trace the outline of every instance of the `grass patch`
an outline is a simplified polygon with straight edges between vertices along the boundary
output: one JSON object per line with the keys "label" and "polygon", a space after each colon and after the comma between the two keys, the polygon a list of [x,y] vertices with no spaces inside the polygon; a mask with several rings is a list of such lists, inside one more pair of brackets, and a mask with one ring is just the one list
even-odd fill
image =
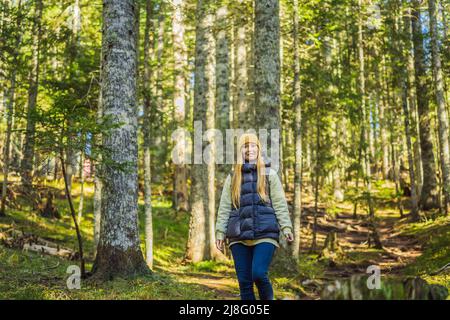
{"label": "grass patch", "polygon": [[424,253],[419,257],[410,265],[405,269],[405,273],[409,275],[418,275],[422,277],[430,283],[445,285],[450,290],[450,272],[448,271],[438,275],[432,275],[432,273],[450,262],[450,217],[440,217],[435,220],[428,220],[423,222],[408,224],[403,227],[402,234],[417,237],[424,247]]}

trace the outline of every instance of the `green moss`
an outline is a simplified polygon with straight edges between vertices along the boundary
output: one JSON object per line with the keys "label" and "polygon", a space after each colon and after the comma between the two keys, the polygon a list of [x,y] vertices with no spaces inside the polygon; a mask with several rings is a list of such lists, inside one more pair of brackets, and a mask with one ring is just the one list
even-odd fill
{"label": "green moss", "polygon": [[421,276],[430,283],[445,285],[450,291],[450,272],[447,271],[437,275],[433,275],[433,273],[445,265],[450,262],[450,217],[441,217],[435,220],[432,220],[411,224],[404,226],[402,233],[406,235],[414,236],[422,242],[424,247],[424,251],[422,255],[417,258],[414,262],[405,269],[405,273],[411,275],[417,275]]}

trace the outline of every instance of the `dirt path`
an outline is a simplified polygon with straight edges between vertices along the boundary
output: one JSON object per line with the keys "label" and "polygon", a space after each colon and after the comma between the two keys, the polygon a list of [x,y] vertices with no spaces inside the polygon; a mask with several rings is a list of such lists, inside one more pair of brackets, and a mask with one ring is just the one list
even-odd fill
{"label": "dirt path", "polygon": [[341,213],[334,218],[326,223],[331,224],[336,224],[346,231],[338,232],[338,240],[345,254],[354,258],[341,264],[337,262],[336,266],[330,266],[326,271],[326,276],[332,278],[347,277],[357,273],[366,273],[367,267],[371,265],[378,265],[384,275],[398,274],[408,264],[421,254],[422,250],[420,245],[417,240],[412,237],[404,236],[400,234],[396,227],[399,222],[399,218],[393,217],[384,217],[377,222],[377,229],[383,248],[382,250],[376,250],[368,247],[368,224],[363,220],[354,220],[351,214]]}

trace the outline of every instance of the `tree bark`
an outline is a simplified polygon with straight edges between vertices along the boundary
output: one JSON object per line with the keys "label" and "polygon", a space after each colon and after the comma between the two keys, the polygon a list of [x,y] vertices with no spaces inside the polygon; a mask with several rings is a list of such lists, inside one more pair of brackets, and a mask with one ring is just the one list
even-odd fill
{"label": "tree bark", "polygon": [[293,15],[293,30],[294,52],[294,82],[293,86],[294,92],[294,103],[293,107],[295,112],[295,154],[294,177],[294,214],[293,212],[294,241],[292,251],[293,258],[299,259],[300,245],[301,217],[302,194],[301,196],[302,188],[302,138],[301,115],[301,103],[300,66],[299,37],[298,25],[299,23],[298,0],[294,0],[293,7],[294,8]]}
{"label": "tree bark", "polygon": [[[261,143],[267,148],[267,155],[272,161],[271,167],[278,172],[281,181],[281,161],[279,152],[281,144],[280,136],[281,138],[280,105],[280,32],[279,9],[279,1],[275,0],[261,0],[255,2],[255,77],[254,81],[255,85],[255,106],[256,110],[255,119],[255,129],[259,131]],[[267,140],[262,137],[261,130],[267,130]],[[272,134],[271,130],[275,130]],[[275,132],[275,136],[271,135]]]}
{"label": "tree bark", "polygon": [[27,108],[27,119],[25,141],[23,152],[23,156],[21,164],[21,179],[25,192],[31,192],[32,188],[32,173],[34,156],[35,136],[35,123],[36,121],[35,116],[38,91],[39,77],[39,69],[40,63],[39,59],[42,33],[41,22],[43,7],[42,0],[37,0],[35,4],[35,8],[32,35],[32,43],[33,47],[32,52],[32,62],[29,78],[28,105]]}
{"label": "tree bark", "polygon": [[[228,10],[226,6],[220,6],[216,13],[216,78],[216,120],[215,124],[217,129],[221,132],[222,138],[219,142],[217,149],[222,151],[221,158],[216,167],[217,180],[220,184],[224,182],[228,173],[231,171],[231,164],[227,164],[227,159],[231,158],[231,148],[227,148],[227,143],[226,130],[230,128],[230,74],[229,43],[229,33],[227,29],[227,22],[230,17]],[[220,197],[220,192],[216,192],[216,204],[219,203]]]}
{"label": "tree bark", "polygon": [[[101,220],[102,188],[103,184],[101,176],[102,160],[102,153],[97,153],[97,159],[95,159],[94,172],[94,190],[93,205],[94,227],[94,246],[96,251],[99,241]],[[103,116],[102,91],[103,58],[102,50],[100,56],[99,85],[99,94],[98,99],[96,119],[97,123],[101,123]],[[96,143],[98,147],[101,147],[102,141],[102,134],[98,133],[94,138]],[[55,172],[56,168],[57,163],[55,163]]]}
{"label": "tree bark", "polygon": [[239,128],[245,130],[251,128],[253,124],[252,118],[252,114],[249,108],[249,101],[247,96],[248,72],[247,64],[248,62],[246,40],[247,32],[246,27],[247,21],[245,15],[245,2],[241,0],[237,6],[239,11],[235,13],[234,18],[235,30],[234,39],[235,43],[234,64],[235,69],[234,74],[235,94],[233,107],[235,123],[235,128]]}
{"label": "tree bark", "polygon": [[[173,0],[174,10],[174,14],[172,22],[174,61],[174,71],[175,75],[174,84],[174,120],[177,128],[184,128],[186,115],[185,82],[185,72],[187,60],[187,49],[184,40],[185,29],[182,14],[183,4],[183,0]],[[187,179],[186,164],[175,164],[175,170],[173,204],[177,211],[181,210],[188,211]],[[185,158],[186,147],[180,148],[178,156],[181,160]],[[176,141],[185,141],[184,131],[180,131],[180,136],[176,137]]]}
{"label": "tree bark", "polygon": [[83,213],[84,201],[84,158],[85,160],[84,153],[82,152],[80,152],[80,163],[79,167],[80,185],[80,195],[78,211],[78,223],[80,223],[82,218]]}
{"label": "tree bark", "polygon": [[366,109],[366,105],[365,64],[364,57],[363,26],[362,14],[363,8],[363,0],[358,0],[358,6],[360,12],[358,16],[358,43],[359,75],[359,91],[361,102],[361,136],[363,147],[363,153],[364,173],[366,186],[368,210],[369,215],[372,219],[374,216],[374,210],[371,197],[371,174],[370,155],[370,151],[367,145],[370,138],[370,131],[367,126],[368,122],[370,127],[369,117]]}
{"label": "tree bark", "polygon": [[418,116],[417,109],[417,92],[415,87],[414,62],[412,38],[411,11],[411,7],[407,7],[403,17],[404,22],[405,42],[407,64],[406,64],[408,88],[408,101],[411,123],[411,134],[414,139],[413,147],[414,155],[415,170],[417,182],[417,194],[420,199],[421,190],[423,183],[422,161],[420,145],[419,124],[417,120]]}
{"label": "tree bark", "polygon": [[152,105],[151,85],[152,71],[150,66],[151,62],[153,43],[151,38],[152,26],[152,19],[153,0],[146,0],[146,19],[144,41],[144,73],[143,78],[144,102],[143,129],[144,153],[144,159],[143,163],[144,167],[144,201],[145,223],[145,251],[146,261],[149,268],[153,270],[153,222],[152,215],[151,192],[151,123]]}
{"label": "tree bark", "polygon": [[211,0],[198,0],[196,12],[197,21],[196,32],[195,57],[194,113],[193,115],[194,129],[194,162],[191,167],[191,193],[190,197],[191,205],[191,213],[188,239],[184,262],[198,262],[210,258],[209,220],[210,221],[208,202],[210,196],[207,189],[211,178],[207,165],[204,162],[203,155],[206,145],[203,141],[203,130],[210,124],[207,124],[207,112],[214,108],[214,73],[213,69],[214,63],[214,44],[211,37],[213,22],[213,16],[210,11]]}
{"label": "tree bark", "polygon": [[444,86],[442,70],[440,53],[438,37],[437,22],[438,9],[436,4],[436,0],[428,0],[429,12],[429,21],[432,55],[432,63],[435,92],[435,97],[436,101],[439,127],[439,137],[440,159],[443,181],[444,205],[445,214],[447,213],[450,200],[450,161],[448,116],[445,104],[444,93]]}
{"label": "tree bark", "polygon": [[65,163],[63,150],[61,148],[59,158],[60,156],[61,167],[64,179],[65,192],[69,205],[71,216],[73,220],[75,227],[77,238],[79,250],[80,268],[81,272],[81,276],[83,279],[86,275],[85,270],[85,263],[83,251],[83,244],[81,234],[77,220],[75,215],[75,211],[72,200],[71,193],[70,189],[68,184],[67,173],[65,169]]}
{"label": "tree bark", "polygon": [[102,208],[100,237],[95,262],[93,267],[94,277],[101,279],[110,279],[116,276],[131,275],[148,273],[149,269],[145,263],[140,246],[138,220],[137,133],[137,111],[136,90],[138,50],[137,46],[138,28],[137,18],[138,10],[138,3],[134,0],[104,0],[103,5],[102,52],[103,56],[102,93],[103,115],[119,126],[111,129],[108,135],[103,136],[103,146],[109,150],[110,161],[102,167],[103,186],[102,191]]}
{"label": "tree bark", "polygon": [[[67,81],[70,81],[70,78],[75,75],[75,71],[77,67],[73,64],[77,61],[76,60],[79,53],[79,45],[81,26],[81,12],[79,2],[79,0],[75,0],[72,6],[71,10],[72,14],[72,18],[71,22],[69,26],[72,32],[68,40],[67,45],[67,52],[68,52],[65,63],[67,65],[65,74]],[[69,189],[70,191],[72,188],[72,176],[76,173],[77,163],[77,151],[69,144],[66,149],[66,170]],[[69,115],[68,122],[68,127],[71,127],[73,119]]]}
{"label": "tree bark", "polygon": [[[6,123],[5,142],[3,148],[3,176],[1,200],[0,216],[5,216],[8,183],[8,179],[10,163],[10,151],[14,109],[17,69],[17,67],[11,68],[10,83],[10,87],[7,93],[7,99],[8,97],[6,108]],[[12,60],[15,67],[18,63],[19,48],[22,40],[21,32],[17,32]],[[16,26],[19,31],[21,25],[22,3],[20,0],[18,5]]]}
{"label": "tree bark", "polygon": [[423,175],[424,180],[421,192],[420,202],[420,206],[423,210],[427,210],[439,207],[435,160],[432,141],[431,130],[431,117],[428,98],[428,86],[426,78],[425,63],[421,17],[420,16],[420,0],[413,0],[412,17],[413,44],[414,54],[415,79],[417,94],[417,103],[419,119],[419,126],[421,153],[422,157]]}

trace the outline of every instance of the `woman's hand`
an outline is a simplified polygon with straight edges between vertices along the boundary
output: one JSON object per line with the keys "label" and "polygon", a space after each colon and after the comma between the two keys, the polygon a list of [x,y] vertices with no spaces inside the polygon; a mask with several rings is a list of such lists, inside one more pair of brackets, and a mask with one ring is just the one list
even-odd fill
{"label": "woman's hand", "polygon": [[216,245],[217,249],[223,253],[224,251],[224,240],[221,240],[217,239],[216,241]]}
{"label": "woman's hand", "polygon": [[286,239],[288,243],[292,243],[294,240],[294,238],[293,234],[291,230],[291,228],[284,228],[283,232]]}
{"label": "woman's hand", "polygon": [[286,238],[288,242],[288,243],[292,243],[294,241],[294,237],[292,233],[290,232],[286,234]]}

